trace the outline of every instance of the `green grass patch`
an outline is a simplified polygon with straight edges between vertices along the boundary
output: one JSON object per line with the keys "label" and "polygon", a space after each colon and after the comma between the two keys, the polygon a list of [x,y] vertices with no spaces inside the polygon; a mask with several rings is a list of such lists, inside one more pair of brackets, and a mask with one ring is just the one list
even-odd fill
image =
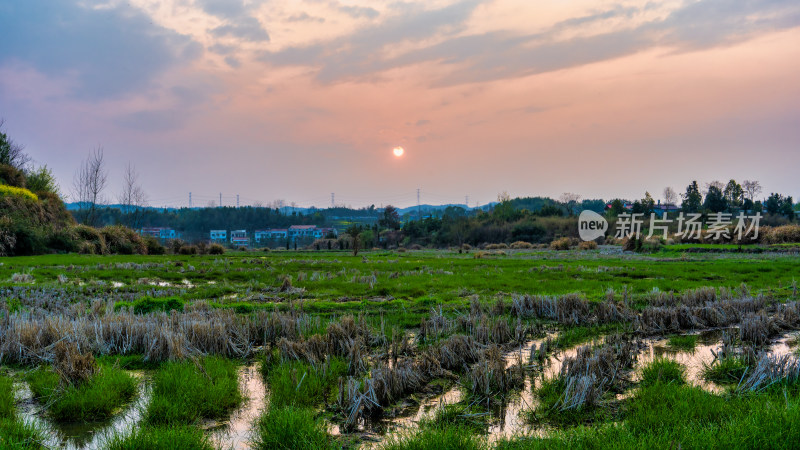
{"label": "green grass patch", "polygon": [[658,383],[643,388],[623,407],[622,420],[618,423],[604,423],[591,427],[578,427],[556,430],[544,438],[518,438],[499,442],[496,448],[505,450],[526,449],[629,449],[662,448],[707,449],[793,449],[800,440],[800,400],[796,391],[746,396],[715,395],[693,386],[667,383]]}
{"label": "green grass patch", "polygon": [[674,335],[669,337],[668,341],[668,345],[673,348],[679,350],[690,351],[695,349],[697,344],[698,339],[698,335]]}
{"label": "green grass patch", "polygon": [[39,368],[28,373],[26,377],[32,392],[37,400],[45,405],[50,416],[55,420],[60,422],[97,421],[107,419],[114,415],[122,406],[133,399],[137,391],[137,381],[124,371],[114,367],[106,366],[101,366],[98,371],[91,379],[77,386],[71,385],[63,385],[60,381],[59,376],[50,369]]}
{"label": "green grass patch", "polygon": [[126,370],[146,370],[157,369],[161,364],[161,362],[151,361],[145,361],[143,355],[133,354],[131,355],[103,355],[95,358],[98,364],[116,367]]}
{"label": "green grass patch", "polygon": [[386,444],[382,448],[387,450],[479,450],[488,448],[485,439],[474,434],[474,429],[467,426],[449,425],[441,427],[430,427],[424,428],[415,433],[397,435],[388,437]]}
{"label": "green grass patch", "polygon": [[454,426],[460,426],[470,428],[475,433],[485,433],[490,425],[492,418],[489,414],[480,414],[486,412],[470,405],[462,403],[444,405],[438,409],[432,418],[423,419],[420,423],[420,427],[425,428],[442,428]]}
{"label": "green grass patch", "polygon": [[276,365],[269,371],[268,380],[272,405],[276,407],[291,405],[303,407],[312,407],[324,403],[328,400],[335,398],[339,377],[346,375],[348,370],[346,362],[342,358],[336,357],[331,357],[328,363],[321,365],[316,369],[309,364],[297,361],[288,361]]}
{"label": "green grass patch", "polygon": [[16,408],[13,383],[12,379],[4,375],[0,375],[0,450],[11,449],[33,449],[44,448],[41,444],[42,438],[38,430],[31,425],[20,422],[16,417]]}
{"label": "green grass patch", "polygon": [[713,363],[704,367],[702,375],[705,380],[723,384],[732,384],[739,383],[745,374],[750,368],[744,359],[736,357],[729,357],[717,360]]}
{"label": "green grass patch", "polygon": [[124,307],[128,307],[132,308],[134,313],[139,314],[145,314],[155,312],[168,312],[174,310],[179,311],[183,311],[184,307],[184,303],[182,299],[178,297],[166,297],[160,298],[144,297],[132,302],[119,302],[115,303],[115,310],[118,310]]}
{"label": "green grass patch", "polygon": [[685,368],[679,362],[666,358],[658,358],[645,366],[642,370],[641,386],[649,386],[661,383],[670,383],[685,384]]}
{"label": "green grass patch", "polygon": [[593,340],[604,334],[608,334],[622,330],[622,326],[618,324],[605,324],[607,325],[593,326],[589,327],[581,326],[572,327],[560,330],[556,338],[555,343],[556,347],[563,349],[570,348]]}
{"label": "green grass patch", "polygon": [[127,436],[116,436],[111,439],[107,447],[108,450],[138,450],[142,449],[163,450],[212,450],[214,449],[201,429],[186,426],[180,427],[150,427],[146,426],[137,429]]}
{"label": "green grass patch", "polygon": [[153,395],[145,414],[146,422],[156,425],[191,425],[202,419],[221,419],[226,417],[232,410],[240,405],[243,399],[239,390],[237,366],[234,362],[220,357],[205,357],[196,364],[191,361],[164,363],[153,377]]}
{"label": "green grass patch", "polygon": [[256,425],[254,438],[252,443],[254,448],[263,450],[272,449],[304,449],[315,450],[339,448],[332,443],[331,437],[327,433],[325,424],[321,418],[317,417],[315,411],[310,408],[290,405],[276,406],[271,404],[268,410],[259,419]]}

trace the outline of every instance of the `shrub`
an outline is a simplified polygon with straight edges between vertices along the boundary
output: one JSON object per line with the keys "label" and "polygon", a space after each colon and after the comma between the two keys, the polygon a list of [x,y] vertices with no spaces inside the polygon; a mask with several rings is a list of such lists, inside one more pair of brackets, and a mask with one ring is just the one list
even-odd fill
{"label": "shrub", "polygon": [[564,237],[555,240],[551,242],[550,247],[550,249],[555,250],[569,250],[571,242],[572,241],[568,238]]}
{"label": "shrub", "polygon": [[74,230],[78,237],[84,243],[79,244],[79,252],[81,253],[102,255],[108,253],[105,238],[100,231],[92,227],[84,225],[77,225]]}
{"label": "shrub", "polygon": [[509,248],[507,244],[503,243],[498,243],[500,244],[489,244],[484,247],[487,250],[494,250],[507,249]]}
{"label": "shrub", "polygon": [[160,244],[159,240],[154,237],[150,236],[145,236],[143,240],[146,247],[146,251],[148,255],[162,255],[166,254],[166,248]]}
{"label": "shrub", "polygon": [[510,246],[511,249],[530,249],[534,247],[531,243],[524,241],[515,241],[517,242],[513,242]]}
{"label": "shrub", "polygon": [[50,193],[60,197],[60,190],[57,182],[51,171],[45,165],[31,171],[27,174],[26,187],[33,192],[40,193]]}
{"label": "shrub", "polygon": [[0,196],[10,196],[24,199],[33,201],[37,201],[39,200],[38,196],[29,190],[24,188],[5,185],[0,184]]}
{"label": "shrub", "polygon": [[800,225],[782,225],[784,226],[772,227],[763,227],[760,232],[760,242],[767,244],[796,243],[800,243]]}
{"label": "shrub", "polygon": [[15,167],[5,164],[0,164],[0,184],[22,188],[26,188],[26,181],[24,173]]}
{"label": "shrub", "polygon": [[108,252],[114,254],[147,254],[147,246],[139,234],[129,228],[119,225],[105,226],[99,231],[105,240]]}
{"label": "shrub", "polygon": [[225,253],[225,248],[221,245],[217,243],[212,243],[208,248],[208,254],[213,255],[221,255]]}
{"label": "shrub", "polygon": [[581,250],[593,250],[598,248],[597,242],[593,241],[582,241],[577,247]]}
{"label": "shrub", "polygon": [[200,252],[199,251],[198,247],[195,245],[184,245],[179,248],[178,253],[181,255],[196,255]]}
{"label": "shrub", "polygon": [[644,239],[639,250],[639,251],[644,252],[656,252],[660,250],[663,246],[661,239],[654,236],[649,238]]}

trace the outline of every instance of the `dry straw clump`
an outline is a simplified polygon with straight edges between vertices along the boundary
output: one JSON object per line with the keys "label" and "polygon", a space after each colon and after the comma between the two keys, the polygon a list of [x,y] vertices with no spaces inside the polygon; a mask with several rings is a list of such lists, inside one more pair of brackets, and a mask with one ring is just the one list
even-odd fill
{"label": "dry straw clump", "polygon": [[62,383],[72,385],[79,385],[89,380],[97,372],[97,365],[92,353],[81,353],[75,343],[71,342],[59,341],[54,345],[54,352],[53,369],[59,376]]}
{"label": "dry straw clump", "polygon": [[534,248],[533,244],[530,243],[525,241],[514,241],[510,246],[511,249],[530,249]]}
{"label": "dry straw clump", "polygon": [[578,294],[567,294],[562,296],[532,296],[526,295],[520,296],[516,295],[512,297],[511,314],[517,317],[526,318],[534,317],[553,320],[566,325],[577,325],[587,323],[597,319],[591,313],[590,307],[588,302]]}
{"label": "dry straw clump", "polygon": [[491,344],[481,355],[479,361],[468,370],[465,376],[465,388],[477,399],[490,403],[495,399],[504,397],[507,393],[524,387],[524,370],[521,360],[515,365],[506,370],[506,361],[504,355],[499,347]]}
{"label": "dry straw clump", "polygon": [[550,245],[550,249],[560,251],[569,250],[572,244],[572,239],[565,237],[553,240]]}
{"label": "dry straw clump", "polygon": [[564,391],[558,401],[554,406],[561,410],[579,409],[585,405],[594,406],[600,404],[606,391],[622,387],[628,380],[628,373],[635,363],[638,353],[641,347],[641,343],[630,340],[621,335],[613,335],[608,337],[602,346],[595,348],[589,345],[579,347],[575,356],[570,358],[566,358],[560,370],[559,377],[563,381]]}
{"label": "dry straw clump", "polygon": [[784,355],[764,354],[760,358],[753,369],[740,384],[735,388],[739,392],[755,392],[764,390],[776,384],[789,383],[796,383],[800,378],[800,363],[796,356],[788,354]]}

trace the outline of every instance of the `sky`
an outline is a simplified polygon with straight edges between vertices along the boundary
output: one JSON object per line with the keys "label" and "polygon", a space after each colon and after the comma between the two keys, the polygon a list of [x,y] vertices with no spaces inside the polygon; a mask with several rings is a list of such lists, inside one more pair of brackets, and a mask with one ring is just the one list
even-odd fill
{"label": "sky", "polygon": [[[223,195],[223,204],[269,204],[277,200],[304,206],[329,207],[334,192],[336,205],[414,205],[420,188],[421,203],[487,203],[503,191],[513,196],[558,196],[569,191],[587,198],[641,198],[647,190],[659,199],[667,185],[682,193],[690,181],[760,180],[764,191],[800,196],[800,3],[795,0],[654,0],[648,1],[524,0],[462,1],[226,0],[8,0],[0,4],[0,116],[6,120],[4,130],[38,162],[52,169],[66,195],[82,158],[101,145],[110,173],[106,198],[113,202],[121,188],[122,171],[128,162],[134,165],[153,206],[187,206],[192,191],[194,207],[209,205]],[[403,157],[393,156],[393,147],[404,147]]]}

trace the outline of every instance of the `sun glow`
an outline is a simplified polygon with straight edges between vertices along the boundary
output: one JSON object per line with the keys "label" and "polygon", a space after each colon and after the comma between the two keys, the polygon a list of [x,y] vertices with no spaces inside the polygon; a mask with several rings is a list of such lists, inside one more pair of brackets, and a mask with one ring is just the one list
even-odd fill
{"label": "sun glow", "polygon": [[404,152],[404,148],[399,146],[393,149],[393,153],[396,157],[400,157],[403,156]]}

